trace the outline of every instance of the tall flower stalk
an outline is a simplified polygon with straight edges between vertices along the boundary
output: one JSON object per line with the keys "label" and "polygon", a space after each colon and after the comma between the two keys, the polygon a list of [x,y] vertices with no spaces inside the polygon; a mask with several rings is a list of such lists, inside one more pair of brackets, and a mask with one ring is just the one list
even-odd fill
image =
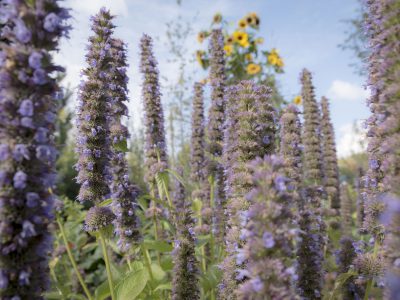
{"label": "tall flower stalk", "polygon": [[127,94],[128,90],[127,86],[128,80],[126,73],[127,64],[126,59],[126,47],[122,40],[114,39],[111,42],[112,65],[110,83],[110,91],[111,103],[109,115],[110,129],[110,138],[112,146],[111,151],[111,166],[112,176],[111,187],[114,211],[116,215],[116,232],[119,238],[118,244],[122,251],[127,252],[132,244],[138,242],[140,238],[139,219],[136,213],[138,206],[137,199],[139,195],[139,189],[130,181],[129,177],[127,161],[125,156],[127,141],[129,137],[128,129],[123,123],[123,118],[128,116],[128,110],[127,106],[128,100]]}
{"label": "tall flower stalk", "polygon": [[226,97],[228,105],[225,127],[224,160],[227,178],[226,183],[226,189],[228,200],[227,215],[229,219],[226,240],[227,256],[222,265],[224,272],[220,295],[224,299],[236,299],[236,290],[239,282],[243,280],[241,277],[242,263],[237,261],[237,253],[245,243],[240,237],[240,232],[243,226],[243,214],[249,209],[249,203],[244,196],[252,189],[251,175],[247,163],[256,158],[273,153],[275,146],[275,112],[270,102],[270,90],[265,86],[255,84],[249,81],[243,81],[238,84],[229,88]]}
{"label": "tall flower stalk", "polygon": [[[283,111],[280,121],[280,136],[281,140],[280,147],[280,155],[284,161],[284,172],[286,177],[290,178],[296,194],[297,194],[301,186],[302,178],[301,174],[302,170],[302,163],[301,158],[302,154],[301,135],[301,124],[298,116],[299,112],[296,106],[290,103]],[[295,195],[298,207],[302,206],[299,195]]]}
{"label": "tall flower stalk", "polygon": [[[370,205],[366,209],[366,221],[372,219],[371,212],[376,212],[375,217],[383,221],[383,226],[377,228],[373,233],[377,242],[382,244],[382,232],[388,237],[384,240],[387,270],[386,277],[385,299],[396,299],[400,297],[399,283],[400,279],[400,235],[399,231],[400,221],[400,176],[399,165],[400,161],[399,150],[400,141],[399,136],[399,130],[400,104],[399,100],[400,86],[399,29],[400,23],[399,18],[400,2],[396,0],[374,1],[370,0],[366,2],[367,15],[367,28],[370,40],[371,52],[369,59],[369,85],[371,90],[370,107],[372,112],[369,133],[372,136],[368,148],[371,173],[369,180],[376,179],[376,187],[372,186],[379,196],[373,198],[373,192],[368,195]],[[379,211],[370,209],[377,207],[379,203]],[[365,225],[375,224],[371,222]],[[379,252],[375,257],[379,258]],[[382,196],[382,192],[387,193]]]}
{"label": "tall flower stalk", "polygon": [[225,179],[223,167],[221,159],[222,157],[222,146],[224,137],[223,130],[223,126],[225,118],[225,103],[224,99],[226,79],[225,69],[224,48],[224,37],[221,29],[214,29],[211,34],[210,53],[210,69],[211,97],[211,104],[208,115],[206,152],[208,157],[208,167],[207,174],[212,178],[212,184],[215,184],[215,213],[216,223],[215,227],[218,241],[222,242],[225,232],[225,216],[224,212],[226,205],[226,198],[224,188],[224,183]]}
{"label": "tall flower stalk", "polygon": [[352,203],[347,184],[346,183],[342,183],[340,188],[341,196],[340,195],[341,201],[340,209],[341,225],[342,235],[345,236],[351,236],[352,234]]}
{"label": "tall flower stalk", "polygon": [[50,190],[54,188],[56,151],[54,144],[55,121],[57,110],[57,102],[61,92],[55,77],[63,69],[52,61],[51,53],[57,49],[60,38],[67,35],[69,28],[65,23],[69,16],[68,10],[59,6],[57,1],[47,0],[31,4],[24,1],[4,1],[0,8],[0,19],[6,23],[2,27],[0,45],[0,267],[0,299],[42,299],[42,295],[49,287],[49,271],[48,264],[52,243],[52,239],[48,226],[52,222],[54,197]]}
{"label": "tall flower stalk", "polygon": [[322,97],[321,102],[321,109],[322,115],[321,122],[322,144],[322,153],[323,159],[324,177],[323,181],[325,190],[327,194],[328,199],[331,208],[336,209],[340,208],[339,174],[337,158],[336,151],[335,139],[333,127],[330,116],[329,103],[327,97]]}
{"label": "tall flower stalk", "polygon": [[110,155],[109,124],[107,113],[110,103],[111,78],[112,77],[110,61],[111,37],[114,26],[111,22],[113,18],[107,10],[102,8],[98,14],[91,18],[93,35],[89,39],[88,52],[86,56],[86,61],[88,65],[81,73],[86,77],[81,84],[78,99],[77,124],[78,129],[77,142],[77,151],[79,155],[77,167],[78,171],[77,181],[81,185],[78,198],[81,202],[88,202],[97,205],[107,198],[110,193],[108,185],[109,181],[109,166],[108,162]]}
{"label": "tall flower stalk", "polygon": [[258,158],[251,163],[252,175],[252,180],[254,187],[246,197],[250,201],[250,206],[244,217],[245,225],[241,233],[241,238],[247,241],[236,257],[240,261],[247,261],[247,266],[241,273],[249,279],[239,287],[239,299],[266,299],[266,294],[271,299],[298,299],[292,283],[295,275],[293,246],[296,233],[294,229],[292,209],[295,205],[293,198],[291,183],[290,179],[284,176],[284,160],[275,155]]}
{"label": "tall flower stalk", "polygon": [[323,259],[323,251],[325,243],[325,224],[323,220],[321,211],[324,194],[322,183],[322,159],[320,127],[320,116],[318,107],[315,97],[312,82],[311,74],[308,70],[304,69],[301,75],[302,91],[302,96],[304,108],[304,123],[302,137],[304,148],[303,162],[304,186],[301,191],[303,207],[300,209],[298,223],[300,231],[299,236],[299,242],[297,246],[297,273],[298,277],[297,284],[300,296],[306,299],[322,299],[323,275],[323,271],[322,267]]}
{"label": "tall flower stalk", "polygon": [[204,151],[205,143],[205,126],[204,107],[203,84],[199,83],[195,83],[194,88],[193,110],[192,115],[191,153],[190,159],[191,173],[190,178],[194,184],[194,188],[192,194],[192,199],[198,199],[201,201],[202,205],[201,219],[197,228],[196,232],[207,234],[212,226],[212,213],[210,199],[210,184],[207,177],[205,150]]}

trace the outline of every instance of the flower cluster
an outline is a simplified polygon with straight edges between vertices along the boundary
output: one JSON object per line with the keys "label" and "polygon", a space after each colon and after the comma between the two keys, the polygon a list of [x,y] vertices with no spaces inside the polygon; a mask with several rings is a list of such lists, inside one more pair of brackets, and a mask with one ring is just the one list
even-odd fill
{"label": "flower cluster", "polygon": [[155,187],[156,174],[165,171],[168,165],[166,148],[164,122],[164,116],[161,101],[161,94],[159,88],[159,72],[157,68],[157,62],[152,51],[153,43],[151,37],[143,33],[140,44],[140,51],[141,58],[140,65],[140,69],[143,79],[142,90],[142,94],[145,116],[144,122],[145,130],[145,152],[146,180],[149,184],[151,190]]}
{"label": "flower cluster", "polygon": [[328,99],[326,97],[322,97],[321,102],[321,109],[322,115],[321,122],[322,144],[322,153],[323,159],[324,177],[323,181],[325,190],[327,194],[328,199],[330,203],[330,207],[334,209],[339,209],[340,207],[339,175],[334,132],[332,123],[331,122]]}
{"label": "flower cluster", "polygon": [[250,207],[244,215],[244,227],[241,231],[241,238],[247,241],[245,245],[237,254],[237,262],[247,261],[247,268],[240,275],[250,278],[238,288],[239,299],[265,299],[266,294],[272,299],[298,299],[293,288],[293,282],[295,278],[293,263],[293,247],[296,234],[293,221],[292,208],[293,201],[291,191],[292,187],[289,179],[284,174],[284,160],[275,155],[258,158],[249,164],[252,171],[252,180],[254,188],[246,197],[250,203]]}
{"label": "flower cluster", "polygon": [[112,224],[113,220],[115,219],[115,215],[109,207],[102,207],[92,206],[94,207],[90,208],[86,215],[85,222],[85,230],[89,232],[95,232],[100,230]]}
{"label": "flower cluster", "polygon": [[55,122],[58,102],[61,91],[55,78],[65,69],[53,63],[51,53],[56,50],[61,37],[68,35],[69,26],[65,23],[69,16],[68,10],[59,6],[58,1],[44,0],[31,3],[26,1],[2,1],[0,8],[0,18],[4,23],[1,27],[0,54],[0,267],[0,299],[42,299],[42,293],[49,289],[48,261],[52,244],[52,238],[48,227],[53,217],[54,195],[50,192],[54,187],[56,150],[54,144]]}
{"label": "flower cluster", "polygon": [[139,190],[129,179],[128,165],[125,155],[127,141],[129,137],[128,128],[122,122],[123,117],[128,117],[127,103],[128,99],[127,94],[128,90],[127,88],[128,78],[126,74],[127,63],[126,60],[126,47],[122,40],[116,39],[111,39],[111,54],[112,56],[109,89],[110,88],[110,110],[109,114],[111,149],[111,158],[110,160],[112,175],[111,187],[114,211],[116,215],[116,232],[119,237],[118,245],[123,251],[127,251],[130,247],[132,243],[137,243],[140,238],[139,225],[139,219],[136,213],[138,206],[137,199],[139,195]]}
{"label": "flower cluster", "polygon": [[109,184],[108,163],[110,155],[109,124],[107,113],[110,103],[110,96],[109,92],[112,84],[111,79],[112,75],[110,62],[111,58],[111,50],[112,34],[114,26],[112,23],[113,16],[106,9],[102,8],[99,13],[91,18],[93,35],[89,39],[88,52],[86,56],[87,68],[81,72],[85,77],[81,84],[78,99],[77,126],[77,151],[79,155],[77,167],[78,172],[77,181],[81,186],[78,198],[81,202],[90,202],[97,205],[107,198],[110,192],[108,184]]}
{"label": "flower cluster", "polygon": [[302,87],[301,96],[303,100],[304,114],[304,123],[302,139],[304,146],[304,176],[306,181],[311,184],[318,186],[322,185],[322,156],[321,143],[320,120],[321,122],[320,112],[315,97],[311,74],[308,70],[304,69],[301,74],[301,79]]}
{"label": "flower cluster", "polygon": [[216,192],[215,196],[216,210],[215,214],[216,220],[216,233],[220,241],[222,241],[225,229],[225,222],[224,211],[226,204],[224,186],[225,177],[222,163],[220,162],[222,154],[222,145],[224,136],[223,131],[225,109],[226,105],[224,97],[225,93],[225,84],[226,79],[225,70],[225,64],[223,48],[223,35],[221,30],[214,29],[211,35],[210,51],[211,55],[210,73],[211,95],[211,105],[209,109],[207,129],[207,142],[206,146],[207,160],[207,173],[214,179]]}
{"label": "flower cluster", "polygon": [[[227,58],[226,65],[229,78],[238,77],[241,79],[249,79],[262,76],[266,73],[262,70],[271,68],[277,73],[283,73],[284,61],[279,54],[277,49],[274,48],[268,51],[260,50],[259,47],[264,42],[263,38],[256,36],[259,29],[260,19],[256,13],[250,13],[238,21],[236,29],[230,34],[227,27],[224,36],[224,44],[223,48]],[[202,50],[198,50],[195,54],[200,65],[205,69],[209,68],[210,59],[209,54]],[[212,34],[207,31],[202,31],[198,33],[197,40],[201,43]],[[219,14],[217,14],[218,18],[214,17],[213,24],[224,25],[229,23]]]}
{"label": "flower cluster", "polygon": [[241,220],[243,212],[248,209],[249,204],[245,197],[252,187],[251,176],[247,163],[256,158],[266,155],[272,154],[275,148],[275,127],[274,123],[275,117],[275,112],[269,101],[270,91],[266,86],[258,85],[249,81],[243,81],[236,85],[231,87],[226,94],[226,102],[228,106],[225,125],[224,156],[225,171],[227,176],[226,183],[226,189],[228,201],[227,215],[229,220],[228,224],[229,228],[227,234],[226,241],[228,254],[223,264],[224,268],[224,287],[227,291],[223,290],[221,294],[231,295],[237,284],[236,276],[237,270],[236,257],[236,253],[243,243],[240,239]]}
{"label": "flower cluster", "polygon": [[[301,124],[299,118],[299,112],[296,106],[290,103],[283,111],[280,121],[280,136],[281,140],[280,145],[280,155],[284,161],[284,172],[287,177],[291,179],[295,191],[298,191],[301,185],[301,181],[302,163],[301,158],[302,154],[301,135]],[[301,198],[296,197],[298,202]],[[300,203],[298,203],[298,204],[300,208]]]}
{"label": "flower cluster", "polygon": [[178,228],[178,236],[175,242],[175,246],[172,254],[174,263],[172,287],[172,300],[191,299],[195,300],[200,299],[200,293],[198,277],[199,273],[199,268],[195,253],[195,238],[193,235],[193,220],[189,209],[185,206],[184,211],[183,218]]}

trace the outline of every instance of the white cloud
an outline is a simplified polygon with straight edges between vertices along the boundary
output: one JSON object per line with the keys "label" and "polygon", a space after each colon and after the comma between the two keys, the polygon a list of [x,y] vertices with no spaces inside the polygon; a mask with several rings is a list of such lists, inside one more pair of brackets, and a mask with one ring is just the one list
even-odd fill
{"label": "white cloud", "polygon": [[71,0],[68,4],[72,9],[77,11],[86,13],[91,15],[97,13],[101,7],[106,7],[110,10],[112,14],[122,15],[126,16],[128,12],[128,8],[125,0]]}
{"label": "white cloud", "polygon": [[339,157],[345,157],[350,155],[354,153],[358,153],[366,150],[366,132],[362,125],[364,121],[356,121],[358,122],[346,124],[339,128],[339,137],[337,145],[337,152]]}
{"label": "white cloud", "polygon": [[359,101],[363,101],[368,97],[369,93],[369,92],[359,85],[344,81],[340,80],[334,80],[331,85],[328,91],[327,96],[333,100],[342,100]]}

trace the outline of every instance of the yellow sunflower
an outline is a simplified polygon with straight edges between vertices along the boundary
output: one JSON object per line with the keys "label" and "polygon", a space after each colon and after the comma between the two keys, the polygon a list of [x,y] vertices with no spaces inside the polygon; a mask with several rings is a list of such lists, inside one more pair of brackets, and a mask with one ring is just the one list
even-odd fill
{"label": "yellow sunflower", "polygon": [[276,49],[274,47],[274,50],[273,48],[267,58],[269,64],[274,65],[272,66],[282,67],[284,66],[284,62],[283,61],[279,55]]}
{"label": "yellow sunflower", "polygon": [[261,66],[257,64],[251,63],[247,66],[246,70],[249,75],[254,75],[260,72],[261,70]]}
{"label": "yellow sunflower", "polygon": [[233,50],[233,45],[229,44],[228,44],[224,46],[224,50],[227,56],[230,56],[232,54]]}
{"label": "yellow sunflower", "polygon": [[196,59],[201,66],[203,66],[204,62],[203,59],[204,53],[205,55],[205,51],[201,50],[197,50],[196,53]]}
{"label": "yellow sunflower", "polygon": [[201,32],[199,32],[197,36],[197,39],[199,43],[202,43],[207,36],[207,32],[203,31]]}
{"label": "yellow sunflower", "polygon": [[227,38],[226,36],[226,40],[225,43],[227,44],[231,44],[235,41],[234,40],[232,36],[228,36]]}
{"label": "yellow sunflower", "polygon": [[302,99],[300,95],[299,95],[295,97],[294,96],[293,103],[297,105],[301,105],[302,101]]}
{"label": "yellow sunflower", "polygon": [[252,13],[248,14],[245,18],[247,24],[253,27],[258,27],[260,23],[260,20],[257,14],[255,13]]}
{"label": "yellow sunflower", "polygon": [[251,53],[247,53],[246,55],[245,53],[245,59],[248,61],[252,61],[253,59],[252,54]]}
{"label": "yellow sunflower", "polygon": [[241,19],[240,21],[239,19],[238,26],[240,29],[245,29],[247,27],[247,23],[245,19]]}
{"label": "yellow sunflower", "polygon": [[235,42],[237,42],[240,46],[244,47],[248,47],[249,46],[248,35],[246,32],[239,31],[235,31],[233,34],[233,38]]}
{"label": "yellow sunflower", "polygon": [[219,13],[218,13],[214,15],[213,19],[213,23],[216,24],[221,23],[222,19],[222,15]]}

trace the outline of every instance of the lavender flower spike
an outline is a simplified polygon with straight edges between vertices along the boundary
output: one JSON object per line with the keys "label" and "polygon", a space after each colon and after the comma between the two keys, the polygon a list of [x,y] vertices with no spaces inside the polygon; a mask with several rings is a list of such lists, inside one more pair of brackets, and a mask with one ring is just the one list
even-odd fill
{"label": "lavender flower spike", "polygon": [[245,299],[264,300],[267,294],[269,299],[299,299],[293,287],[293,282],[295,278],[294,257],[293,247],[296,234],[293,224],[292,208],[295,204],[292,197],[290,179],[284,176],[284,162],[279,156],[265,156],[264,159],[258,158],[249,165],[252,170],[252,179],[254,187],[246,196],[251,205],[245,215],[245,225],[241,233],[241,238],[248,241],[238,254],[238,260],[247,260],[246,275],[249,279],[239,287],[238,299]]}
{"label": "lavender flower spike", "polygon": [[144,106],[145,116],[144,122],[145,128],[145,152],[146,180],[149,184],[150,189],[154,189],[156,185],[156,174],[164,171],[168,166],[166,147],[164,124],[164,118],[161,100],[161,94],[159,90],[159,73],[157,67],[157,62],[152,51],[153,43],[151,37],[143,33],[140,44],[141,54],[140,70],[143,76],[142,97]]}
{"label": "lavender flower spike", "polygon": [[[61,37],[68,34],[69,26],[65,23],[69,16],[68,10],[59,6],[56,0],[30,1],[1,1],[0,14],[3,22],[0,41],[0,253],[0,299],[43,299],[42,295],[49,287],[48,261],[52,245],[52,237],[49,231],[49,225],[52,221],[54,198],[50,191],[54,187],[56,150],[54,146],[54,133],[55,129],[54,118],[57,112],[57,94],[60,90],[56,79],[62,67],[54,64],[51,55],[57,48]],[[55,15],[59,20],[51,33],[43,25],[48,15]]]}
{"label": "lavender flower spike", "polygon": [[107,113],[110,103],[109,87],[112,74],[110,61],[111,53],[111,36],[114,26],[111,21],[113,18],[108,11],[102,8],[98,14],[91,18],[93,35],[89,39],[88,52],[86,55],[86,61],[88,65],[82,73],[85,77],[80,89],[78,101],[77,124],[78,129],[77,144],[76,148],[79,155],[78,163],[77,167],[78,171],[77,181],[81,186],[78,198],[81,202],[90,202],[94,204],[99,204],[109,195],[108,178],[108,161],[110,153],[109,128]]}
{"label": "lavender flower spike", "polygon": [[137,199],[139,195],[139,190],[129,179],[128,165],[125,155],[127,141],[129,137],[128,129],[122,122],[124,117],[128,117],[128,109],[126,105],[129,100],[127,96],[128,88],[127,89],[128,78],[126,74],[127,63],[126,48],[125,44],[120,39],[111,39],[111,54],[112,54],[109,89],[111,100],[110,112],[109,113],[111,149],[111,161],[112,179],[110,188],[112,192],[113,206],[116,217],[115,223],[117,236],[119,237],[118,244],[121,250],[125,252],[129,250],[130,246],[140,240],[140,222],[136,212],[138,208]]}
{"label": "lavender flower spike", "polygon": [[352,228],[352,202],[349,193],[348,187],[346,183],[342,183],[340,188],[341,196],[341,207],[340,211],[341,223],[342,235],[345,236],[351,236]]}
{"label": "lavender flower spike", "polygon": [[179,300],[186,299],[195,300],[200,299],[200,293],[198,277],[199,275],[199,265],[195,253],[195,238],[193,235],[193,220],[187,204],[184,203],[183,208],[181,221],[179,222],[178,229],[178,235],[172,255],[173,255],[174,264],[172,286],[172,300]]}
{"label": "lavender flower spike", "polygon": [[[280,135],[281,139],[280,148],[280,155],[284,161],[284,172],[286,177],[290,178],[294,187],[294,191],[298,194],[298,190],[301,185],[301,179],[302,165],[301,158],[302,154],[301,135],[301,124],[298,116],[299,112],[296,106],[290,103],[283,111],[280,121]],[[296,199],[298,203],[298,208],[302,205],[299,203],[300,197],[297,196]]]}
{"label": "lavender flower spike", "polygon": [[322,177],[323,179],[322,166],[321,133],[320,128],[320,113],[315,97],[311,74],[308,70],[304,69],[301,74],[302,92],[301,92],[303,101],[304,111],[304,123],[302,139],[304,146],[304,161],[303,159],[305,181],[311,185],[320,186],[322,185]]}
{"label": "lavender flower spike", "polygon": [[322,97],[321,102],[322,120],[321,118],[322,147],[324,175],[324,181],[323,179],[324,186],[331,208],[336,209],[340,209],[339,175],[334,133],[333,126],[331,122],[330,115],[328,99],[326,97]]}
{"label": "lavender flower spike", "polygon": [[247,163],[256,158],[273,153],[275,146],[275,113],[270,101],[270,90],[265,86],[255,84],[249,81],[243,81],[236,85],[230,87],[226,95],[226,102],[229,103],[225,128],[224,155],[224,161],[227,178],[226,183],[226,192],[228,199],[227,209],[228,223],[228,229],[226,237],[226,249],[228,253],[222,265],[224,270],[223,281],[220,293],[221,299],[236,299],[234,295],[238,285],[237,270],[242,268],[242,262],[237,263],[237,252],[246,242],[240,239],[240,232],[243,226],[243,215],[250,205],[245,196],[253,186],[249,168]]}
{"label": "lavender flower spike", "polygon": [[215,227],[218,241],[222,242],[225,232],[225,218],[224,211],[226,207],[226,198],[224,188],[224,183],[225,179],[223,167],[221,163],[222,151],[222,145],[224,137],[223,130],[225,107],[225,103],[224,99],[226,79],[225,69],[224,48],[224,38],[221,29],[214,29],[211,34],[210,53],[210,71],[211,95],[211,104],[208,115],[207,134],[207,142],[206,149],[208,161],[208,167],[207,174],[213,177],[216,184],[215,191],[215,201],[216,205],[215,212],[216,223]]}

